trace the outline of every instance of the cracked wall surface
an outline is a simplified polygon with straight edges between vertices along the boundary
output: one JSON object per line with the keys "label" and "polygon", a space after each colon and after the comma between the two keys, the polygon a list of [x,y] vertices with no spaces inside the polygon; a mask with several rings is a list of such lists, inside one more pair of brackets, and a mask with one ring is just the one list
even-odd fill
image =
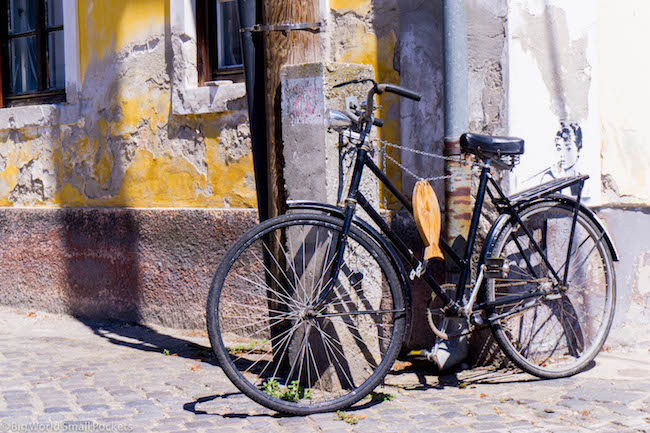
{"label": "cracked wall surface", "polygon": [[[650,206],[650,160],[648,156],[648,135],[645,131],[645,107],[650,96],[645,72],[650,65],[646,56],[636,54],[635,43],[650,36],[646,23],[650,16],[648,2],[634,1],[626,3],[625,7],[605,1],[509,0],[508,26],[510,70],[508,99],[511,131],[526,138],[526,152],[515,172],[522,188],[550,180],[549,174],[555,177],[571,175],[576,172],[590,175],[583,196],[605,222],[620,256],[616,269],[617,302],[613,329],[606,345],[611,347],[648,344],[647,288],[650,284],[647,268],[649,251],[646,227],[650,221],[648,210]],[[558,150],[563,148],[555,142],[561,122],[580,126],[582,142],[574,172],[561,170]],[[621,31],[633,27],[635,32]]]}
{"label": "cracked wall surface", "polygon": [[0,268],[0,298],[3,305],[68,313],[76,317],[159,323],[171,326],[200,328],[205,326],[205,302],[213,274],[224,252],[242,233],[257,222],[256,197],[244,87],[243,83],[198,87],[196,43],[187,28],[179,28],[172,12],[177,14],[181,1],[137,0],[126,2],[78,0],[79,65],[80,79],[72,103],[0,109]]}
{"label": "cracked wall surface", "polygon": [[508,9],[507,0],[473,0],[469,2],[468,15],[468,57],[469,99],[468,103],[469,117],[469,130],[478,133],[492,135],[506,135],[508,126],[506,81],[507,65],[506,25]]}
{"label": "cracked wall surface", "polygon": [[36,206],[227,207],[253,208],[256,204],[254,180],[243,93],[233,108],[214,113],[191,115],[174,115],[171,108],[173,57],[172,41],[179,39],[170,33],[168,2],[161,0],[142,0],[118,4],[89,0],[81,0],[78,5],[81,85],[77,104],[65,104],[66,119],[47,119],[38,127],[30,126],[30,119],[0,125],[0,204],[7,206]]}
{"label": "cracked wall surface", "polygon": [[[65,311],[66,301],[83,314],[106,314],[179,326],[202,326],[204,300],[215,265],[229,244],[255,222],[256,199],[244,85],[197,87],[196,42],[188,29],[177,29],[169,0],[139,0],[120,2],[78,0],[80,88],[72,104],[0,109],[0,235],[5,242],[0,258],[0,297],[8,302]],[[600,138],[596,150],[604,205],[635,208],[630,213],[602,211],[611,227],[618,227],[623,217],[631,230],[645,230],[650,193],[650,162],[645,127],[648,57],[628,52],[639,41],[637,34],[619,30],[631,26],[646,36],[650,7],[640,0],[631,0],[629,9],[604,0],[597,1],[599,39],[597,48],[575,32],[558,0],[548,0],[553,6],[550,18],[557,42],[558,63],[571,71],[558,87],[558,70],[541,61],[540,46],[549,47],[546,39],[534,37],[545,32],[544,9],[526,15],[532,35],[519,38],[550,97],[546,102],[554,116],[584,118],[598,80]],[[425,95],[418,104],[387,93],[378,98],[385,126],[378,131],[380,139],[427,151],[440,151],[443,132],[441,0],[332,0],[320,2],[325,24],[322,39],[324,60],[372,65],[378,81],[401,84]],[[509,76],[510,53],[507,41],[510,0],[472,0],[468,1],[469,95],[470,131],[491,134],[511,133],[509,81],[530,79],[527,75]],[[622,304],[621,311],[639,316],[648,302],[647,241],[616,232],[613,240],[632,254],[619,269],[619,289],[632,304]],[[442,174],[442,163],[407,157],[394,150],[390,155],[423,177]],[[409,195],[413,180],[394,164],[386,163],[387,175]],[[580,52],[598,49],[598,77]],[[383,195],[385,208],[397,207],[388,194]],[[403,230],[418,238],[412,227]],[[123,208],[147,208],[131,212]],[[528,113],[534,124],[540,120]]]}
{"label": "cracked wall surface", "polygon": [[[327,18],[327,32],[324,37],[326,48],[330,61],[371,65],[375,71],[375,79],[380,82],[400,84],[399,62],[400,56],[400,14],[401,2],[397,0],[333,0],[328,3],[330,8]],[[400,143],[400,98],[393,94],[385,93],[376,99],[381,107],[376,115],[384,121],[384,126],[377,130],[379,138],[395,143]],[[403,175],[400,168],[392,164],[385,164],[385,170],[391,180],[400,188]],[[390,194],[383,192],[382,197],[382,205],[391,208],[397,207],[397,203]],[[388,153],[399,161],[399,153],[393,149]],[[366,95],[360,94],[358,98],[360,103]]]}
{"label": "cracked wall surface", "polygon": [[[556,178],[580,174],[590,175],[581,196],[592,206],[601,204],[601,162],[600,151],[601,137],[598,69],[593,67],[597,61],[597,8],[594,2],[583,0],[568,3],[557,0],[508,0],[507,36],[509,65],[508,78],[508,122],[510,134],[526,139],[526,150],[514,172],[513,192],[529,188]],[[560,137],[569,135],[564,128],[572,128],[574,139],[564,143]]]}

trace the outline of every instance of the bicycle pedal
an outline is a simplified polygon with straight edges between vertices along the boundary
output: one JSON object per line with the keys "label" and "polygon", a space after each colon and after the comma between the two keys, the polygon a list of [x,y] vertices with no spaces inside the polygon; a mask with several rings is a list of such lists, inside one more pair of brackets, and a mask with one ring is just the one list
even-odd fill
{"label": "bicycle pedal", "polygon": [[430,361],[432,360],[432,355],[433,355],[431,351],[426,349],[422,349],[420,350],[413,350],[409,352],[407,356],[414,359]]}
{"label": "bicycle pedal", "polygon": [[508,275],[509,271],[509,265],[506,264],[505,259],[501,258],[487,258],[485,261],[485,278],[490,278],[495,279],[504,278]]}

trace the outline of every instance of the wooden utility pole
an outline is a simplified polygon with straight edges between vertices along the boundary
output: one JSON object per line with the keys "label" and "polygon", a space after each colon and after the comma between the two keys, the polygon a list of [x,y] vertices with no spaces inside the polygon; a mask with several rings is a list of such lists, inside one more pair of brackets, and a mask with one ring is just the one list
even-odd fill
{"label": "wooden utility pole", "polygon": [[[265,30],[264,35],[264,43],[266,103],[267,152],[268,158],[268,183],[269,217],[277,216],[284,211],[286,196],[282,170],[283,164],[281,129],[280,99],[280,70],[283,65],[320,61],[320,39],[318,33],[301,30]],[[262,5],[263,25],[268,27],[297,24],[316,23],[320,21],[318,10],[318,0],[263,0]]]}

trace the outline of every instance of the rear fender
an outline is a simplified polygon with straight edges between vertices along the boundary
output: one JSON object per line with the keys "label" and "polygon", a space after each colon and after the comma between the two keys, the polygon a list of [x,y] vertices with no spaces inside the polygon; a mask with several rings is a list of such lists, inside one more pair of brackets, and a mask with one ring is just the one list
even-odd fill
{"label": "rear fender", "polygon": [[[492,250],[501,231],[505,225],[512,217],[508,214],[501,214],[492,226],[488,234],[481,253],[480,263],[484,263],[485,258]],[[580,203],[580,209],[594,224],[603,236],[604,241],[611,254],[613,261],[619,261],[619,256],[611,237],[603,224],[594,212]],[[576,201],[574,198],[558,194],[553,195],[517,205],[517,211],[521,213],[532,206],[544,202],[559,202],[564,203],[572,207],[576,205]]]}

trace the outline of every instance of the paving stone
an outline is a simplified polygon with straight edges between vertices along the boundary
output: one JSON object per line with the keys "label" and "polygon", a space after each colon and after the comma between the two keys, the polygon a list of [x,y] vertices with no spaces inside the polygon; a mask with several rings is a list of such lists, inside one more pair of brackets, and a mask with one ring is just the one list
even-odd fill
{"label": "paving stone", "polygon": [[520,420],[516,420],[518,421],[515,421],[507,423],[507,426],[510,427],[514,428],[517,427],[530,427],[532,426],[530,422],[531,421]]}
{"label": "paving stone", "polygon": [[110,406],[102,404],[97,404],[95,405],[87,405],[81,406],[82,410],[88,412],[92,412],[109,410]]}
{"label": "paving stone", "polygon": [[439,427],[438,430],[442,433],[464,433],[468,431],[469,430],[465,427],[457,426],[453,426],[449,426]]}
{"label": "paving stone", "polygon": [[48,414],[49,413],[56,413],[71,412],[71,409],[68,407],[47,407],[44,409],[44,413]]}
{"label": "paving stone", "polygon": [[440,415],[442,419],[443,418],[451,418],[462,417],[466,415],[464,413],[454,412],[445,412]]}
{"label": "paving stone", "polygon": [[23,409],[27,410],[32,408],[34,407],[33,403],[29,402],[24,402],[26,403],[10,403],[6,404],[6,409],[9,410],[19,410]]}
{"label": "paving stone", "polygon": [[481,432],[485,432],[493,430],[497,431],[503,428],[503,424],[499,423],[491,422],[479,422],[471,425],[471,429]]}
{"label": "paving stone", "polygon": [[25,417],[30,416],[32,415],[32,411],[23,409],[19,410],[16,410],[0,411],[0,419],[7,419],[11,420],[20,417]]}
{"label": "paving stone", "polygon": [[178,430],[178,424],[174,423],[167,425],[156,425],[155,430],[153,431],[160,432],[169,432]]}
{"label": "paving stone", "polygon": [[55,414],[45,414],[38,417],[38,422],[43,423],[59,423],[67,419],[67,414],[57,413],[53,413]]}
{"label": "paving stone", "polygon": [[126,402],[123,407],[130,408],[135,408],[137,409],[143,407],[148,407],[155,406],[154,402],[150,400],[131,400],[133,401]]}

